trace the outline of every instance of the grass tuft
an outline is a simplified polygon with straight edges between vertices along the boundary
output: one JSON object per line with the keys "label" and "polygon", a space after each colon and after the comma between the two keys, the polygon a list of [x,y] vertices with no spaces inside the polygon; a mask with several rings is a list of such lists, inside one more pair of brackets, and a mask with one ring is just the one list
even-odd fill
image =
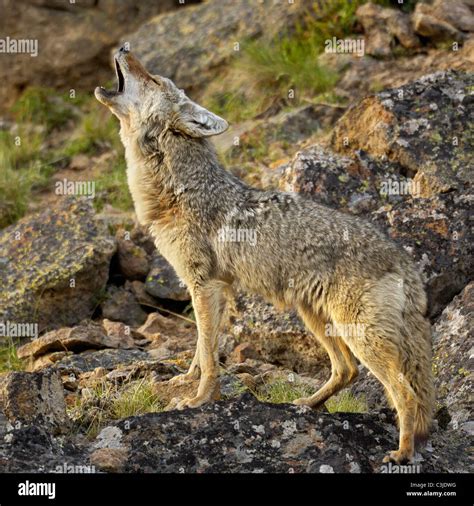
{"label": "grass tuft", "polygon": [[0,346],[0,373],[12,371],[20,371],[24,369],[25,365],[21,359],[17,355],[17,348],[18,342],[9,337],[7,337],[4,342]]}
{"label": "grass tuft", "polygon": [[116,420],[152,412],[161,412],[166,405],[154,393],[153,383],[149,378],[145,377],[140,380],[132,381],[121,384],[114,383],[103,379],[94,386],[82,392],[80,399],[68,410],[70,416],[76,423],[80,429],[84,431],[89,438],[93,438],[108,424]]}
{"label": "grass tuft", "polygon": [[358,397],[354,396],[349,390],[344,390],[336,396],[330,398],[325,404],[326,407],[330,413],[340,412],[353,413],[364,413],[368,412],[368,408],[367,401],[365,395]]}

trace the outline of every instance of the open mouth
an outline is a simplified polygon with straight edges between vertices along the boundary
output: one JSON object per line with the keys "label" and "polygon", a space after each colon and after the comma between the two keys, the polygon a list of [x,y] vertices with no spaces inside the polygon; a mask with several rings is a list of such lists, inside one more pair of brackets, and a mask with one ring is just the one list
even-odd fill
{"label": "open mouth", "polygon": [[115,65],[117,80],[117,90],[108,90],[103,87],[100,87],[100,95],[109,99],[117,96],[123,93],[125,89],[125,79],[119,63],[116,57],[115,60]]}
{"label": "open mouth", "polygon": [[117,93],[122,93],[124,90],[125,84],[125,80],[119,64],[117,60],[118,59],[115,59],[115,63],[117,78],[118,78]]}

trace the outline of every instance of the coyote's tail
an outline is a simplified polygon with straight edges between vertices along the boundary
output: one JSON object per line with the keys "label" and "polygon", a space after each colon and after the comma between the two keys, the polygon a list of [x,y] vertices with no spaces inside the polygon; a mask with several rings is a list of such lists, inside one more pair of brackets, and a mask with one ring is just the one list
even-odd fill
{"label": "coyote's tail", "polygon": [[421,444],[427,439],[432,423],[435,407],[435,392],[432,368],[432,345],[431,326],[429,321],[426,317],[426,296],[420,279],[417,276],[406,284],[405,294],[407,298],[405,308],[405,336],[408,347],[406,351],[409,355],[404,362],[404,374],[415,394],[415,411],[414,430],[415,444]]}

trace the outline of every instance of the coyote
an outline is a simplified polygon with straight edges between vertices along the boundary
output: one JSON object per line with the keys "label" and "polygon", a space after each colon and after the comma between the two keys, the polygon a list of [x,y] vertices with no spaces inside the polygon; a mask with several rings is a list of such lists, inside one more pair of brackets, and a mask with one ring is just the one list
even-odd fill
{"label": "coyote", "polygon": [[[328,353],[332,367],[330,380],[312,396],[295,400],[295,404],[316,407],[354,380],[358,374],[357,359],[371,371],[385,387],[389,400],[397,412],[400,430],[399,449],[386,456],[384,462],[404,463],[413,458],[415,439],[427,437],[434,409],[434,390],[431,369],[431,329],[426,317],[427,300],[421,279],[408,255],[369,223],[317,203],[310,198],[298,194],[259,190],[248,186],[223,168],[208,137],[224,132],[228,126],[226,121],[192,101],[168,78],[150,74],[129,51],[123,48],[114,56],[118,85],[116,92],[97,87],[94,96],[120,119],[120,136],[125,148],[128,181],[138,220],[148,226],[158,249],[188,286],[196,316],[198,335],[196,351],[188,372],[170,380],[176,383],[201,378],[195,397],[172,400],[170,407],[179,409],[196,407],[212,400],[218,391],[218,334],[226,303],[226,292],[233,285],[260,295],[277,306],[294,308]],[[348,325],[355,325],[364,332],[343,332]],[[327,325],[337,331],[327,333]]]}

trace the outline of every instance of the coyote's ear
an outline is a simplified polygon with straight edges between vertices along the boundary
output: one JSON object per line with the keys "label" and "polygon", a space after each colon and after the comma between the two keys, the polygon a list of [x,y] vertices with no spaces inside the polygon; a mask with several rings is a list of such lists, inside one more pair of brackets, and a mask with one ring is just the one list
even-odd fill
{"label": "coyote's ear", "polygon": [[192,137],[206,137],[220,134],[228,128],[228,123],[222,118],[216,115],[188,99],[179,104],[179,108],[173,122],[173,128],[182,132]]}

